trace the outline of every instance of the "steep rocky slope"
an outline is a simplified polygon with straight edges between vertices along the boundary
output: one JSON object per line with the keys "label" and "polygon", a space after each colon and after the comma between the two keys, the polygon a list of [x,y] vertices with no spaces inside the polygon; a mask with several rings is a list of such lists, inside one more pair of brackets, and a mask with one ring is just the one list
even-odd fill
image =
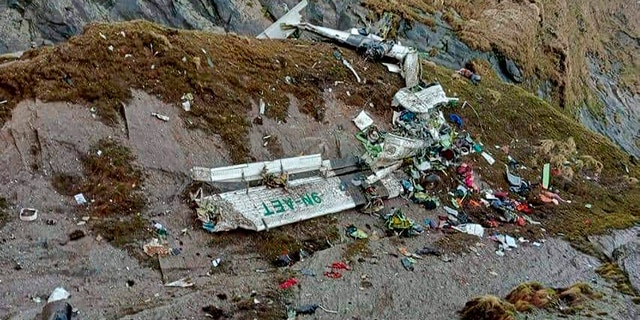
{"label": "steep rocky slope", "polygon": [[[381,18],[388,22],[388,36],[396,37],[421,49],[434,61],[452,68],[460,68],[474,58],[482,58],[491,61],[503,80],[519,82],[531,92],[565,109],[566,113],[580,120],[591,129],[604,134],[630,154],[640,157],[640,109],[640,89],[638,52],[640,48],[640,5],[631,1],[586,1],[566,0],[544,1],[433,1],[423,0],[403,1],[351,0],[345,1],[320,0],[311,2],[304,14],[313,23],[341,29],[357,26],[367,27],[375,24]],[[0,4],[0,52],[23,50],[33,45],[62,41],[79,32],[91,21],[117,21],[141,18],[180,28],[232,32],[254,36],[297,2],[268,0],[252,1],[225,0],[221,1],[145,1],[129,2],[107,1],[76,1],[9,0]],[[383,16],[386,11],[396,16]]]}
{"label": "steep rocky slope", "polygon": [[[493,167],[477,154],[467,157],[486,182],[498,188],[508,189],[503,164],[508,162],[504,147],[525,166],[522,178],[538,182],[542,164],[557,158],[560,148],[543,151],[541,140],[562,141],[573,138],[573,148],[559,167],[573,173],[554,177],[554,185],[573,202],[557,206],[540,204],[535,212],[546,232],[506,224],[494,230],[533,240],[547,240],[541,248],[523,244],[503,258],[495,254],[495,244],[488,239],[460,238],[434,231],[409,239],[385,235],[382,219],[352,211],[260,233],[242,232],[210,234],[202,230],[184,197],[193,187],[188,176],[191,166],[219,166],[253,159],[260,160],[320,152],[327,158],[362,154],[351,119],[365,108],[383,128],[392,119],[391,97],[404,83],[399,76],[343,47],[300,40],[264,41],[249,37],[170,29],[146,22],[89,25],[83,34],[57,46],[27,51],[21,58],[0,64],[0,106],[2,125],[0,132],[0,223],[0,268],[6,272],[2,276],[0,315],[12,319],[31,319],[43,306],[37,303],[59,284],[74,292],[71,301],[87,318],[124,319],[203,316],[202,306],[214,305],[237,318],[283,319],[287,304],[320,303],[339,312],[340,318],[382,316],[386,318],[454,318],[464,301],[488,291],[501,296],[523,281],[538,280],[552,286],[567,286],[576,281],[589,281],[607,297],[572,317],[631,319],[638,317],[633,288],[620,293],[615,289],[630,282],[621,269],[634,277],[633,259],[616,257],[589,241],[613,228],[626,228],[638,223],[640,168],[609,140],[590,131],[548,103],[516,85],[505,83],[486,61],[473,61],[473,67],[485,77],[480,85],[474,85],[445,68],[423,61],[423,81],[439,81],[450,96],[458,97],[472,106],[446,108],[446,113],[460,114],[468,131],[494,154],[498,162]],[[445,243],[452,260],[428,257],[411,273],[405,271],[394,254],[401,245],[412,249]],[[153,222],[166,226],[171,241],[183,251],[161,262],[146,256],[141,247],[154,236]],[[348,259],[354,269],[339,280],[299,275],[302,265],[321,275],[328,263]],[[302,248],[318,252],[294,268],[274,268],[270,262],[279,254]],[[363,244],[340,236],[349,224],[364,226],[379,237]],[[417,221],[444,214],[442,207],[432,212],[398,199],[387,206],[402,206]],[[16,213],[23,207],[38,207],[41,216],[34,222],[19,221]],[[195,289],[164,288],[163,281],[192,277]],[[333,55],[338,49],[365,80],[361,84]],[[278,289],[277,285],[293,275],[302,283],[292,293]],[[72,195],[81,191],[95,201],[86,207],[76,205]],[[192,110],[185,112],[180,103],[185,92],[194,95]],[[261,124],[256,120],[260,98],[268,107]],[[595,272],[602,264],[617,282],[610,282]],[[86,237],[71,241],[68,234],[80,229]],[[223,258],[221,267],[211,268],[212,258]],[[544,311],[533,316],[543,319],[557,316]],[[168,122],[154,117],[154,112],[168,117]],[[273,137],[265,148],[264,136]],[[384,303],[395,307],[380,311]],[[326,294],[337,287],[339,294]]]}

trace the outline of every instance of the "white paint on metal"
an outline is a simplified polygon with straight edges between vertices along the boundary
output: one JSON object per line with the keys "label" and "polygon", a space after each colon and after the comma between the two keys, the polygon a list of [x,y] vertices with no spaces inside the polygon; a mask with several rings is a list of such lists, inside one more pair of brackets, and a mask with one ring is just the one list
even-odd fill
{"label": "white paint on metal", "polygon": [[219,168],[211,168],[195,167],[191,169],[191,175],[193,180],[208,182],[236,182],[261,180],[263,173],[272,174],[286,173],[290,174],[294,174],[319,170],[320,171],[325,171],[329,168],[323,168],[323,163],[328,165],[329,161],[323,162],[320,154],[314,154],[305,156],[268,161],[244,164],[237,165]]}
{"label": "white paint on metal", "polygon": [[390,166],[401,160],[414,156],[418,151],[427,147],[427,142],[419,139],[413,139],[391,134],[386,134],[382,150],[382,151],[371,165],[373,168],[377,168]]}
{"label": "white paint on metal", "polygon": [[258,39],[285,39],[289,37],[295,30],[295,28],[283,28],[283,26],[292,25],[296,25],[300,23],[302,18],[301,16],[301,12],[308,4],[308,0],[303,0],[274,23],[265,29],[262,33],[257,36]]}
{"label": "white paint on metal", "polygon": [[421,86],[406,87],[399,90],[394,96],[392,104],[394,106],[398,106],[400,105],[411,112],[420,113],[427,113],[432,109],[440,105],[456,99],[447,97],[441,85],[437,84],[425,88]]}
{"label": "white paint on metal", "polygon": [[[328,178],[312,177],[292,181],[287,189],[279,188],[268,188],[263,186],[228,192],[202,198],[199,203],[208,202],[212,207],[219,208],[215,223],[214,232],[226,231],[238,228],[260,231],[351,209],[358,205],[345,187],[343,181],[338,177]],[[381,182],[388,191],[390,198],[399,196],[401,191],[401,182],[393,177],[386,177]]]}
{"label": "white paint on metal", "polygon": [[365,112],[367,111],[362,110],[358,115],[357,117],[353,119],[354,124],[362,131],[369,127],[370,126],[374,123],[373,119]]}

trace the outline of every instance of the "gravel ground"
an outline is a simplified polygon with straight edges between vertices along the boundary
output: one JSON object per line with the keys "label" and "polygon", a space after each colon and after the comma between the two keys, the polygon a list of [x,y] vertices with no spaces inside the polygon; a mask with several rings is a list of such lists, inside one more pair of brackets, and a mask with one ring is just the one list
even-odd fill
{"label": "gravel ground", "polygon": [[[228,312],[231,318],[257,318],[251,310],[233,314],[238,302],[232,298],[258,299],[259,303],[269,306],[279,280],[294,275],[300,282],[286,297],[294,305],[317,303],[328,309],[337,311],[338,315],[318,310],[313,319],[453,319],[469,298],[484,294],[506,295],[512,288],[525,281],[538,281],[553,287],[567,286],[577,281],[588,282],[606,295],[604,299],[594,303],[596,309],[607,313],[602,319],[635,319],[640,316],[638,308],[595,273],[600,261],[576,251],[567,242],[548,236],[541,248],[525,244],[501,257],[495,254],[496,245],[486,238],[471,244],[466,253],[449,254],[449,263],[435,256],[418,260],[413,271],[405,271],[398,256],[398,246],[405,246],[411,251],[436,242],[442,235],[436,232],[407,239],[381,237],[368,243],[371,254],[351,262],[352,271],[344,271],[341,279],[330,279],[321,275],[332,262],[344,260],[345,252],[354,240],[346,239],[287,269],[274,269],[251,248],[251,235],[238,236],[239,241],[211,244],[212,236],[197,227],[193,213],[178,196],[189,182],[188,171],[192,166],[218,166],[229,162],[219,138],[188,129],[180,119],[177,107],[164,104],[144,93],[136,92],[126,110],[127,123],[114,127],[104,126],[84,107],[58,103],[24,102],[14,110],[14,117],[0,131],[0,158],[4,164],[0,170],[0,196],[7,198],[13,219],[0,229],[0,319],[34,319],[55,287],[62,286],[71,292],[70,303],[78,310],[81,319],[203,319],[203,306],[215,305]],[[183,250],[179,256],[162,260],[163,272],[142,265],[127,252],[98,239],[86,225],[78,225],[82,216],[71,197],[59,195],[52,189],[49,180],[53,172],[75,173],[82,168],[77,156],[87,152],[92,144],[104,137],[113,137],[130,147],[147,174],[144,190],[149,205],[143,217],[163,224],[169,231],[169,241]],[[328,93],[327,120],[319,124],[293,107],[286,125],[266,119],[264,125],[254,127],[250,135],[253,155],[259,159],[275,158],[277,149],[261,147],[263,135],[277,135],[281,151],[288,156],[321,151],[327,157],[357,153],[358,146],[350,136],[356,131],[350,120],[360,109],[336,104]],[[380,220],[354,211],[336,215],[340,231],[352,223],[373,234],[384,235]],[[424,212],[396,198],[388,206],[403,206],[408,216],[418,221],[435,216],[438,212]],[[35,207],[41,211],[35,222],[19,221],[17,213],[21,207]],[[170,288],[163,286],[163,277],[167,282],[189,275],[195,284],[194,288]],[[70,242],[68,235],[75,230],[83,230],[88,236]],[[151,117],[150,112],[159,112],[172,118],[166,123]],[[220,267],[211,269],[210,260],[217,257],[224,259]],[[554,314],[532,314],[531,319],[553,319]],[[308,277],[298,272],[303,268],[314,271],[318,276]],[[33,144],[39,145],[37,152],[30,152]],[[373,119],[383,124],[389,119]],[[216,297],[223,293],[227,300]],[[335,139],[341,141],[339,151]]]}

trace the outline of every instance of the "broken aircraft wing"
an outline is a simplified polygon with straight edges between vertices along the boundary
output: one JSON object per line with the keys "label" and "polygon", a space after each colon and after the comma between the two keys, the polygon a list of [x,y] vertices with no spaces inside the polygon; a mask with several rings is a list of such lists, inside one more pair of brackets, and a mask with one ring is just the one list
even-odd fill
{"label": "broken aircraft wing", "polygon": [[[332,178],[313,177],[290,181],[287,189],[281,188],[268,188],[264,186],[256,187],[223,193],[197,199],[198,207],[198,218],[204,223],[213,224],[212,232],[226,231],[238,228],[260,231],[354,208],[367,202],[366,198],[361,188],[355,186],[350,182],[356,175],[346,175]],[[401,192],[400,181],[392,177],[386,177],[379,182],[378,189],[385,199],[399,196]]]}

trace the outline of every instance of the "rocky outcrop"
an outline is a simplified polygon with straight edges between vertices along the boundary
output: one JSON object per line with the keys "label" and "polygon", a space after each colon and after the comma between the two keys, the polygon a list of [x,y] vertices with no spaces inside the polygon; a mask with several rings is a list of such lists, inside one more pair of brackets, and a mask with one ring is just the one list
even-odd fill
{"label": "rocky outcrop", "polygon": [[631,229],[613,231],[608,235],[589,237],[590,242],[608,258],[611,262],[615,262],[627,275],[632,286],[636,291],[640,291],[640,227],[629,228]]}
{"label": "rocky outcrop", "polygon": [[168,0],[134,1],[88,0],[11,0],[0,5],[0,20],[4,22],[0,27],[0,53],[24,50],[31,46],[63,41],[83,30],[84,25],[93,21],[119,21],[141,19],[153,21],[176,28],[218,31],[223,30],[246,34],[257,34],[271,23],[270,16],[283,13],[286,8],[275,1],[265,1],[256,3],[236,0],[217,0],[213,1],[187,0],[172,1]]}

